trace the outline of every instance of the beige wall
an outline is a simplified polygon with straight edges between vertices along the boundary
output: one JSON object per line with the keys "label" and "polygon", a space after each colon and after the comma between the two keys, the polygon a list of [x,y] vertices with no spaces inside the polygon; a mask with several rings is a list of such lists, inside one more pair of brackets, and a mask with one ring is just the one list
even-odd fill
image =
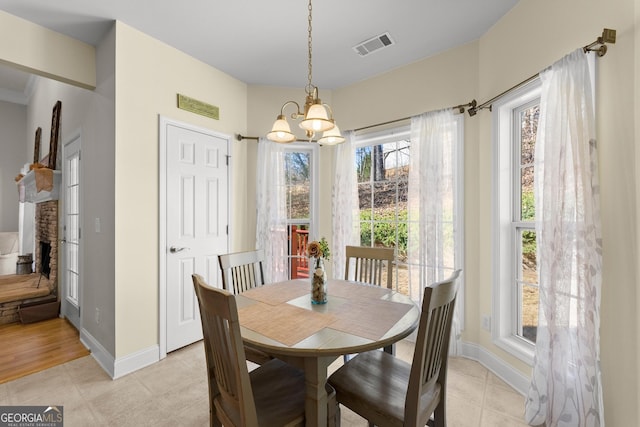
{"label": "beige wall", "polygon": [[14,178],[20,171],[22,166],[31,160],[33,156],[27,157],[26,138],[26,107],[23,105],[0,101],[0,127],[2,131],[0,135],[0,147],[2,154],[0,158],[0,231],[18,231],[19,223],[18,215],[19,207],[16,185]]}
{"label": "beige wall", "polygon": [[[115,356],[115,238],[114,234],[115,226],[115,82],[115,30],[113,26],[98,46],[96,52],[96,87],[87,110],[82,132],[82,158],[81,162],[83,190],[83,242],[84,246],[83,261],[83,283],[81,319],[82,326],[111,356]],[[100,221],[101,227],[100,232],[96,232],[94,224],[97,217]],[[100,321],[96,323],[96,309],[100,310]]]}
{"label": "beige wall", "polygon": [[[243,133],[246,129],[247,89],[245,84],[205,64],[122,23],[116,22],[116,68],[115,97],[116,101],[115,162],[115,239],[116,357],[126,356],[158,344],[158,285],[159,281],[158,270],[159,184],[158,115],[206,128],[225,134]],[[220,107],[220,120],[211,119],[178,109],[176,101],[177,92]],[[244,173],[245,160],[237,158],[234,174]],[[241,181],[234,175],[233,182]]]}
{"label": "beige wall", "polygon": [[4,12],[0,10],[0,27],[2,34],[0,38],[0,62],[8,64],[25,71],[87,88],[95,87],[96,78],[95,73],[95,48],[92,46]]}
{"label": "beige wall", "polygon": [[393,71],[335,91],[333,95],[333,107],[335,116],[342,130],[354,129],[439,109],[467,103],[477,96],[477,74],[478,52],[477,43],[474,42],[458,48]]}

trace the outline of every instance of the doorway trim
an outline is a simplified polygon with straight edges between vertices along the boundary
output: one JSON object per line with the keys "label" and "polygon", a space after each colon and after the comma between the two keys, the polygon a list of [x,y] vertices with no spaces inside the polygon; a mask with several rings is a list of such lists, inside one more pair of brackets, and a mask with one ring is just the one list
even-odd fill
{"label": "doorway trim", "polygon": [[[159,358],[161,360],[167,357],[167,284],[166,280],[167,258],[167,238],[166,234],[167,220],[166,210],[167,206],[166,194],[167,190],[167,127],[171,125],[206,134],[211,136],[227,138],[231,142],[230,137],[214,130],[175,120],[162,115],[158,115],[159,121],[159,203],[158,257],[159,295],[158,319],[159,323],[158,328]],[[231,166],[231,162],[229,162],[228,175],[228,187],[230,190],[232,186],[231,179],[232,173]],[[229,214],[231,202],[229,191],[227,210]],[[229,145],[229,157],[233,148]],[[230,234],[227,235],[227,247],[229,244],[229,238]],[[229,215],[229,223],[231,219]]]}

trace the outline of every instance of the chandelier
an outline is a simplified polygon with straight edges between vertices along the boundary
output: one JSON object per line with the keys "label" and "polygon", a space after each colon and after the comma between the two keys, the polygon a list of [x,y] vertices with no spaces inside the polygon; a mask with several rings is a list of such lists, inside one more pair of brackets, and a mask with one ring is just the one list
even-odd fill
{"label": "chandelier", "polygon": [[302,118],[299,124],[300,128],[304,129],[307,137],[311,143],[317,132],[323,132],[322,136],[317,140],[318,143],[326,145],[334,145],[344,142],[345,138],[340,133],[340,131],[333,118],[333,114],[330,106],[319,99],[318,93],[318,89],[312,82],[312,2],[309,0],[308,9],[308,83],[305,88],[306,98],[303,111],[301,111],[300,106],[296,101],[288,101],[284,103],[271,131],[267,134],[267,138],[272,141],[282,143],[289,143],[296,140],[296,136],[292,133],[284,111],[289,105],[295,105],[297,110],[290,115],[291,119],[296,120]]}

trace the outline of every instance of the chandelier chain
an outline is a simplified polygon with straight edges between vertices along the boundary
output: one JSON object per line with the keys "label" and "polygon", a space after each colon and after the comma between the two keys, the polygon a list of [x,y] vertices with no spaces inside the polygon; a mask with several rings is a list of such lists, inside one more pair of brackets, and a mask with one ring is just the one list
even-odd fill
{"label": "chandelier chain", "polygon": [[308,70],[308,84],[305,90],[307,94],[313,94],[312,73],[312,4],[311,0],[309,0],[308,9]]}
{"label": "chandelier chain", "polygon": [[[312,84],[312,58],[313,54],[312,47],[312,0],[308,0],[308,82],[305,88],[306,96],[303,110],[297,101],[286,101],[282,106],[271,131],[266,135],[269,140],[280,143],[289,143],[294,141],[298,138],[292,132],[284,112],[286,107],[290,105],[296,105],[296,110],[290,116],[292,120],[303,119],[298,125],[304,130],[309,142],[316,142],[322,145],[333,145],[342,143],[346,140],[340,133],[339,129],[334,120],[332,110],[328,104],[322,103],[318,95],[318,88]],[[322,136],[317,141],[313,139],[318,132],[322,132]]]}

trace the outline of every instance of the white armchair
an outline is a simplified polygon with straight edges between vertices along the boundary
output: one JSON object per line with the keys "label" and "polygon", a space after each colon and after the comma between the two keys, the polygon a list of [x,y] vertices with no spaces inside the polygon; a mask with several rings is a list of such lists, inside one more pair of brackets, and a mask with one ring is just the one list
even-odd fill
{"label": "white armchair", "polygon": [[19,252],[18,233],[17,231],[15,232],[0,232],[0,275],[9,275],[16,274],[16,270]]}

